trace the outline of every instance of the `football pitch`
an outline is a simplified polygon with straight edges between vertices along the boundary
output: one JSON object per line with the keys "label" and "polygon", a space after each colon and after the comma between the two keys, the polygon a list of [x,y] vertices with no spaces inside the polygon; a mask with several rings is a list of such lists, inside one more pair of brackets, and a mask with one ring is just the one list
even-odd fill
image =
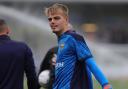
{"label": "football pitch", "polygon": [[[128,77],[127,79],[123,80],[125,79],[115,79],[113,80],[109,79],[111,86],[112,84],[113,89],[128,89],[128,83],[127,85],[128,81]],[[93,81],[94,87],[94,89],[102,89],[99,83],[95,80]]]}
{"label": "football pitch", "polygon": [[[128,81],[128,77],[127,79],[113,79],[115,80],[109,79],[109,80],[113,87],[113,89],[128,89],[128,83],[127,85]],[[94,79],[93,81],[93,85],[94,89],[102,89],[99,83]],[[24,85],[24,89],[28,89],[27,86],[26,80],[25,79]],[[40,88],[43,89],[45,88]]]}

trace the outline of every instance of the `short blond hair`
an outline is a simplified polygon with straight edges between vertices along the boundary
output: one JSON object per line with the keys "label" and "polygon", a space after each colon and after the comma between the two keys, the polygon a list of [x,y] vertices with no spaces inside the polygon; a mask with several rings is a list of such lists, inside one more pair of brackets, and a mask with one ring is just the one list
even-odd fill
{"label": "short blond hair", "polygon": [[67,6],[63,4],[55,3],[57,4],[54,4],[51,6],[47,8],[46,7],[44,11],[46,16],[50,15],[48,14],[53,14],[57,12],[58,9],[61,9],[66,17],[67,15],[68,17],[69,11],[69,10]]}

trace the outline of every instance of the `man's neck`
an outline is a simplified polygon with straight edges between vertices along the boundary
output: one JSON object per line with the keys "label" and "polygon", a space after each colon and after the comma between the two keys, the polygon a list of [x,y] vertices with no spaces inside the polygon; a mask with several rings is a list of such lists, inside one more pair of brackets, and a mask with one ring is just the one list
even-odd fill
{"label": "man's neck", "polygon": [[0,37],[2,35],[7,35],[7,33],[0,33]]}
{"label": "man's neck", "polygon": [[62,35],[64,33],[68,31],[69,29],[70,28],[66,27],[55,35],[59,36],[58,37]]}

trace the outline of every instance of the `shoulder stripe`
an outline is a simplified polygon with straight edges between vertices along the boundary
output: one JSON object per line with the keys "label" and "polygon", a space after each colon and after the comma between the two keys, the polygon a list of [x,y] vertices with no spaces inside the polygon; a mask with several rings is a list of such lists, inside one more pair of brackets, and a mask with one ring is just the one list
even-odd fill
{"label": "shoulder stripe", "polygon": [[84,37],[83,39],[83,35],[82,37],[79,33],[78,35],[75,31],[70,31],[66,32],[67,35],[71,35],[75,40],[79,40],[80,41],[85,42]]}

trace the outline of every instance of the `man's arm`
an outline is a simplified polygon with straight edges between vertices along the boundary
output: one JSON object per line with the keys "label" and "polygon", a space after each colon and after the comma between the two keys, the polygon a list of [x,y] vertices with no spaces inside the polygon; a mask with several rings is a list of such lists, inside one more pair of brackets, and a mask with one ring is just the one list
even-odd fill
{"label": "man's arm", "polygon": [[32,54],[32,53],[29,47],[26,47],[25,60],[25,71],[27,79],[28,89],[39,89],[38,79],[36,74],[34,60]]}
{"label": "man's arm", "polygon": [[112,89],[106,86],[110,86],[109,85],[108,81],[104,75],[98,67],[93,59],[93,57],[84,39],[81,35],[74,33],[73,33],[69,35],[73,36],[70,38],[70,44],[72,48],[74,48],[75,51],[77,55],[78,60],[84,60],[89,68],[90,70],[94,75],[101,85],[102,85],[103,89]]}
{"label": "man's arm", "polygon": [[90,70],[98,81],[102,86],[103,89],[112,89],[112,87],[109,83],[107,79],[104,75],[100,69],[97,65],[95,61],[94,61],[92,57],[90,58],[85,61]]}

